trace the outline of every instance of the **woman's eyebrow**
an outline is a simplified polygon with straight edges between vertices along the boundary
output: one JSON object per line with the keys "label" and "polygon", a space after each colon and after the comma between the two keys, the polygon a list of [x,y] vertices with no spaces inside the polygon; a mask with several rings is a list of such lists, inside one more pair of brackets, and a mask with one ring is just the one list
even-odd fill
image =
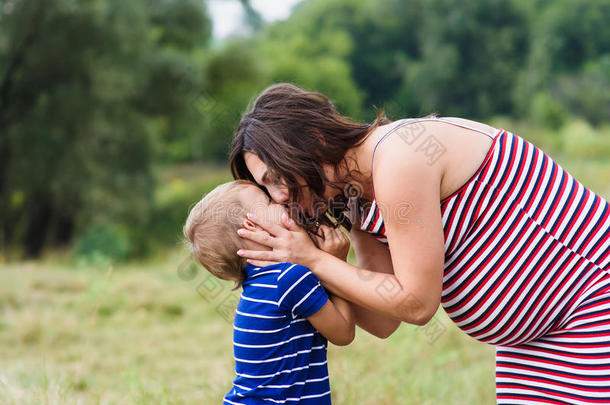
{"label": "woman's eyebrow", "polygon": [[261,179],[261,183],[266,183],[267,181],[268,170],[265,170],[265,171],[262,176]]}

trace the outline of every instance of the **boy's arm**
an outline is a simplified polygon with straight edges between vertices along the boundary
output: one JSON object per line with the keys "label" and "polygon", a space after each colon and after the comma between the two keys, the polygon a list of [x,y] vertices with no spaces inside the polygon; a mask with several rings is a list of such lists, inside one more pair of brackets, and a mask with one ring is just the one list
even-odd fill
{"label": "boy's arm", "polygon": [[355,325],[353,313],[350,304],[345,300],[337,296],[329,295],[329,300],[315,313],[307,318],[310,323],[329,341],[335,345],[342,346],[350,344],[353,340],[355,336]]}
{"label": "boy's arm", "polygon": [[[388,248],[366,232],[360,230],[360,215],[351,216],[352,227],[350,235],[356,256],[357,266],[379,272],[393,274],[393,267]],[[380,338],[387,338],[399,327],[401,321],[388,317],[352,303],[348,303],[352,309],[354,322],[368,332]],[[315,237],[320,248],[346,262],[350,241],[339,228],[334,229],[322,224],[320,228],[325,238]],[[350,213],[358,213],[359,209],[355,206],[350,209]],[[350,204],[354,203],[350,198]]]}

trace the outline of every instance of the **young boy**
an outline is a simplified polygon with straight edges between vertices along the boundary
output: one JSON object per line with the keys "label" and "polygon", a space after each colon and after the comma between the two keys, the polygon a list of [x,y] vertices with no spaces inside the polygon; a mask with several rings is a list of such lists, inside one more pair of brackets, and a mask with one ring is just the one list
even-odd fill
{"label": "young boy", "polygon": [[184,234],[190,243],[192,256],[213,274],[222,279],[235,281],[235,288],[243,287],[235,316],[233,338],[236,377],[230,390],[224,397],[224,404],[331,404],[331,398],[326,356],[327,340],[337,345],[347,345],[353,340],[355,332],[353,316],[348,303],[338,297],[328,296],[318,279],[307,267],[292,263],[280,263],[258,268],[236,254],[237,249],[267,249],[255,243],[239,237],[236,231],[243,225],[254,230],[254,225],[246,220],[245,212],[251,212],[271,223],[280,224],[281,214],[287,211],[283,206],[273,203],[257,185],[249,181],[239,180],[220,185],[207,195],[192,208],[184,226]]}

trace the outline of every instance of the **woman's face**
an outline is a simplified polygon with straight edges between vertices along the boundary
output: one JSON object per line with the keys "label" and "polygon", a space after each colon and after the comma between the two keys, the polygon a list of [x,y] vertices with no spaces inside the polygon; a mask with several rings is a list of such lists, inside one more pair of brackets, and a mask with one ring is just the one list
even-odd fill
{"label": "woman's face", "polygon": [[[244,160],[255,181],[261,186],[265,188],[275,203],[286,205],[293,203],[290,199],[291,198],[290,191],[283,180],[279,176],[270,171],[265,163],[255,154],[251,152],[244,152]],[[296,175],[297,183],[302,186],[301,192],[302,200],[296,202],[296,206],[299,211],[311,217],[317,217],[326,211],[328,207],[327,201],[331,199],[337,194],[337,190],[327,186],[324,192],[325,203],[314,203],[313,198],[304,179]],[[326,174],[329,179],[333,180],[333,169],[328,165],[324,167]]]}

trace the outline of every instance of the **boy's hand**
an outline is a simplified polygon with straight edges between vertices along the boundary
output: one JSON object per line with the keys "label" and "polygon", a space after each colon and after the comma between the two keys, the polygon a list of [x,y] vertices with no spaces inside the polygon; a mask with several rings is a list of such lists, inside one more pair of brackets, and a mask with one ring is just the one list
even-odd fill
{"label": "boy's hand", "polygon": [[361,224],[360,209],[357,197],[350,197],[347,204],[348,208],[344,213],[344,214],[348,219],[351,223],[351,230],[361,230]]}
{"label": "boy's hand", "polygon": [[315,239],[320,249],[344,261],[346,261],[349,251],[350,241],[344,232],[342,232],[340,228],[333,228],[326,225],[322,225],[318,228],[322,233],[323,237],[312,235]]}

